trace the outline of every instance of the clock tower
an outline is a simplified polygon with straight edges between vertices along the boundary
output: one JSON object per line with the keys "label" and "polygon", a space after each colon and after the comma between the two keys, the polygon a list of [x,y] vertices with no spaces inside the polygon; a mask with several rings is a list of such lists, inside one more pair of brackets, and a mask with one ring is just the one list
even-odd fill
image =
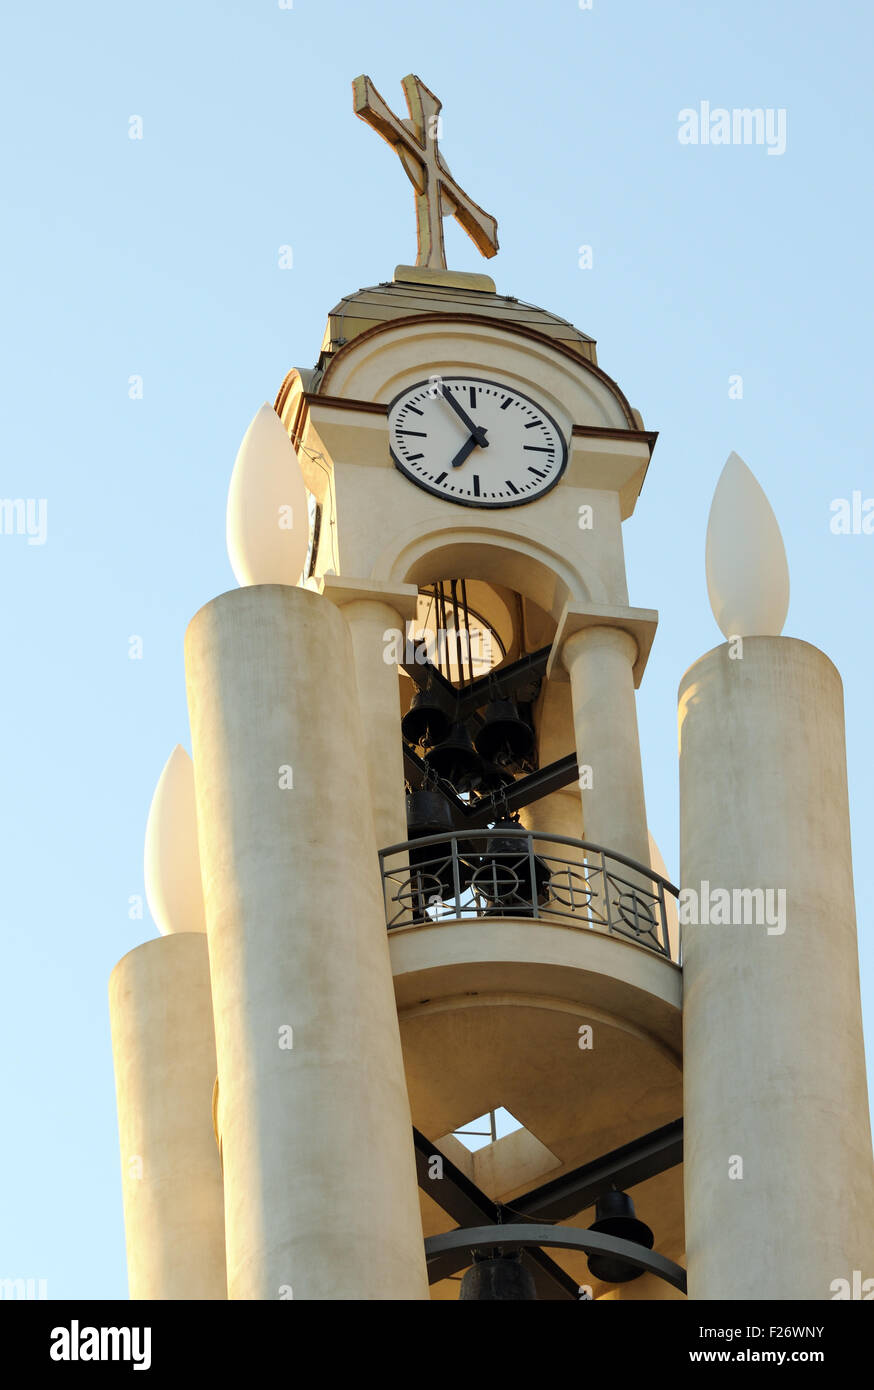
{"label": "clock tower", "polygon": [[[318,519],[306,583],[342,614],[351,644],[406,1080],[420,1168],[437,1154],[457,1177],[425,1180],[418,1196],[427,1237],[457,1225],[455,1183],[474,1182],[491,1212],[496,1205],[640,1141],[675,1145],[681,1108],[680,981],[672,887],[652,868],[634,701],[656,628],[657,614],[628,603],[621,524],[633,511],[656,442],[615,382],[598,366],[594,339],[555,314],[499,292],[489,276],[454,272],[421,256],[417,266],[398,266],[390,280],[347,295],[332,309],[316,368],[289,372],[274,405],[299,458]],[[638,1220],[650,1222],[665,1269],[625,1266],[621,1283],[605,1284],[589,1271],[587,1251],[563,1251],[558,1260],[526,1245],[521,1264],[535,1275],[540,1296],[679,1297],[683,1235],[681,1171],[660,1150],[653,1177],[634,1192]],[[471,1155],[452,1131],[503,1108],[520,1128]],[[456,1298],[471,1250],[442,1256],[445,1277],[431,1276],[431,1297]],[[587,1229],[597,1213],[582,1207],[579,1221]]]}
{"label": "clock tower", "polygon": [[[692,1097],[685,1114],[696,1199],[684,1207],[683,986],[677,896],[648,830],[636,710],[658,614],[629,603],[621,531],[641,492],[656,438],[597,360],[595,340],[555,314],[499,292],[491,277],[446,268],[441,219],[453,214],[487,257],[497,250],[497,225],[453,178],[439,150],[440,104],[416,76],[403,79],[410,119],[399,120],[365,76],[353,83],[355,111],[394,147],[414,188],[419,257],[387,280],[344,296],[331,311],[315,368],[292,369],[243,442],[229,506],[229,542],[241,587],[210,602],[191,620],[185,646],[194,769],[176,759],[186,841],[175,824],[154,856],[158,883],[192,881],[190,902],[168,913],[163,940],[132,952],[117,967],[112,989],[122,1151],[173,1153],[173,1170],[124,1188],[133,1296],[328,1299],[676,1299],[685,1297],[687,1233],[694,1298],[793,1296],[793,1279],[816,1280],[801,1249],[782,1263],[783,1293],[730,1292],[752,1234],[775,1200],[769,1188],[736,1219],[716,1188],[722,1149],[709,1143],[736,1094],[709,1025],[742,1034],[745,1003],[695,1014],[711,946],[696,944]],[[860,1033],[844,1030],[841,1057],[807,1066],[811,1095],[852,1087],[858,1132],[850,1156],[821,1155],[871,1188]],[[835,1027],[855,998],[848,938],[829,960]],[[727,832],[705,796],[690,823],[703,867]],[[308,534],[291,562],[277,549],[276,513],[293,512]],[[870,1207],[869,1195],[854,1214],[832,1213],[845,1247]],[[689,725],[729,723],[689,695]],[[724,1142],[742,1148],[750,1111],[738,1100],[738,1126]],[[165,823],[169,763],[149,823]],[[173,1025],[157,1045],[147,1022],[156,1011]],[[852,914],[852,885],[835,890],[836,911]],[[472,1152],[463,1139],[474,1123],[490,1142]]]}

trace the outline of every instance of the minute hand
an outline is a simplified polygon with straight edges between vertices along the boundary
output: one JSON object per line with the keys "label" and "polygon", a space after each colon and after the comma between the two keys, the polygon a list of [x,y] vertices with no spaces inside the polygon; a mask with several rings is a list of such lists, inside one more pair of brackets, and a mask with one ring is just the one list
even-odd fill
{"label": "minute hand", "polygon": [[445,385],[441,388],[443,396],[471,432],[474,437],[476,444],[483,448],[488,447],[485,428],[475,424],[471,418],[450,392]]}

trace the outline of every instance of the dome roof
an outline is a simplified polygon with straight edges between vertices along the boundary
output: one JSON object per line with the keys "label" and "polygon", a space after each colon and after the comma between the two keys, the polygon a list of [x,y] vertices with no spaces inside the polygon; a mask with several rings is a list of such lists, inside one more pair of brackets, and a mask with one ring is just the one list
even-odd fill
{"label": "dome roof", "polygon": [[532,331],[552,339],[587,362],[597,365],[595,340],[579,330],[566,320],[541,308],[498,293],[451,284],[406,282],[397,279],[346,295],[330,312],[318,367],[322,371],[334,353],[361,333],[392,321],[418,315],[467,315],[495,320],[507,326]]}

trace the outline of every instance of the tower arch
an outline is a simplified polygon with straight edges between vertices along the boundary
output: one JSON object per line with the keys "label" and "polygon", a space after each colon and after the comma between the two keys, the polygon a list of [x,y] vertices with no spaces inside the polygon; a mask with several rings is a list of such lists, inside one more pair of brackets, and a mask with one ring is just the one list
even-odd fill
{"label": "tower arch", "polygon": [[533,528],[520,529],[518,522],[512,531],[501,532],[477,526],[460,526],[444,521],[423,531],[418,525],[392,537],[377,558],[370,578],[384,582],[422,585],[451,576],[461,576],[507,587],[536,605],[558,622],[566,602],[608,602],[607,587],[594,568],[577,555],[572,561],[534,535]]}

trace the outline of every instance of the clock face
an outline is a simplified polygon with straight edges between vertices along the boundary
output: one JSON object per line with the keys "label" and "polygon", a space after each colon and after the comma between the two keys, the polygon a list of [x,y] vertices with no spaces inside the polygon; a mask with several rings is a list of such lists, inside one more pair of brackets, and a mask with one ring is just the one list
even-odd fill
{"label": "clock face", "polygon": [[420,487],[453,503],[484,508],[508,507],[532,501],[550,490],[558,481],[567,463],[567,445],[556,422],[539,404],[513,387],[482,378],[436,375],[403,391],[389,406],[388,419],[391,456],[399,470]]}

